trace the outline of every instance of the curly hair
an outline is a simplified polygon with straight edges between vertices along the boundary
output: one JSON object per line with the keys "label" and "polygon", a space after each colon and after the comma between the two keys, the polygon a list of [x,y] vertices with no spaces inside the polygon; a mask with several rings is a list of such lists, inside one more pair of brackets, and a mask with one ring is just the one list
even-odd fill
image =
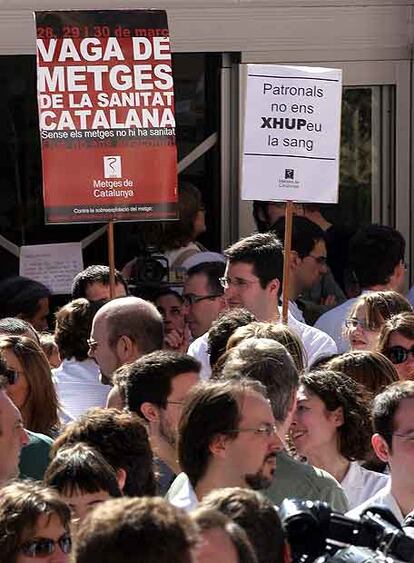
{"label": "curly hair", "polygon": [[155,495],[156,489],[156,482],[153,465],[153,456],[146,429],[135,415],[119,411],[115,409],[105,409],[97,407],[89,410],[75,421],[67,425],[62,433],[55,441],[51,449],[52,459],[63,445],[73,444],[83,442],[99,451],[102,455],[115,470],[124,469],[127,475],[124,490],[124,495],[131,496]]}
{"label": "curly hair", "polygon": [[242,308],[235,308],[222,311],[213,323],[208,332],[208,349],[210,357],[210,365],[213,367],[225,351],[227,343],[229,338],[237,328],[244,326],[256,320],[256,317],[246,309]]}
{"label": "curly hair", "polygon": [[338,428],[339,440],[339,450],[342,456],[349,460],[363,460],[369,451],[372,432],[372,427],[370,411],[370,394],[357,382],[342,373],[326,369],[304,374],[300,377],[300,384],[321,399],[329,411],[333,411],[342,406],[344,423]]}
{"label": "curly hair", "polygon": [[13,352],[22,365],[28,386],[27,397],[23,405],[17,405],[21,412],[25,426],[28,430],[49,435],[53,435],[60,425],[58,414],[59,403],[53,382],[50,366],[44,353],[36,342],[30,338],[23,336],[0,336],[0,352],[7,350]]}
{"label": "curly hair", "polygon": [[8,484],[2,488],[0,498],[0,563],[15,563],[17,559],[17,553],[22,541],[34,533],[38,519],[42,515],[52,516],[57,515],[65,529],[69,532],[70,518],[70,511],[66,504],[61,500],[57,492],[38,483],[26,480]]}
{"label": "curly hair", "polygon": [[73,357],[78,361],[87,360],[89,347],[87,342],[91,330],[93,318],[98,309],[102,306],[102,302],[91,302],[84,298],[78,298],[68,303],[59,309],[56,314],[55,340],[58,347],[60,355],[62,359],[69,359]]}

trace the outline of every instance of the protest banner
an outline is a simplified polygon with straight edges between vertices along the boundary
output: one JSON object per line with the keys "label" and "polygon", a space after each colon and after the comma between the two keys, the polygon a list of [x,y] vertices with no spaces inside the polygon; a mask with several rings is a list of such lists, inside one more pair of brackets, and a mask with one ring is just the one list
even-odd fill
{"label": "protest banner", "polygon": [[245,68],[244,79],[245,83],[242,176],[241,187],[242,199],[287,202],[285,213],[285,237],[282,312],[282,322],[288,324],[288,306],[293,202],[336,203],[338,199],[340,131],[342,85],[342,70],[336,69],[248,64]]}
{"label": "protest banner", "polygon": [[46,223],[101,222],[112,220],[168,220],[177,218],[177,180],[173,83],[169,37],[166,12],[157,10],[123,10],[119,11],[78,11],[36,12],[39,122],[42,149],[43,189]]}
{"label": "protest banner", "polygon": [[320,68],[248,64],[245,69],[245,109],[242,172],[242,199],[255,200],[336,203],[338,197],[340,129],[342,79],[341,70]]}

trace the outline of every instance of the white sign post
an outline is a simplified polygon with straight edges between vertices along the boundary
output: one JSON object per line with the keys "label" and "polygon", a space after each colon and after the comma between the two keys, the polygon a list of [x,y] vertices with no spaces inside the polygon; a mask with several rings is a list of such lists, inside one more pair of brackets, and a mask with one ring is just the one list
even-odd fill
{"label": "white sign post", "polygon": [[336,203],[338,198],[340,129],[342,81],[342,70],[336,69],[248,64],[246,70],[245,109],[242,172],[242,199],[250,200]]}

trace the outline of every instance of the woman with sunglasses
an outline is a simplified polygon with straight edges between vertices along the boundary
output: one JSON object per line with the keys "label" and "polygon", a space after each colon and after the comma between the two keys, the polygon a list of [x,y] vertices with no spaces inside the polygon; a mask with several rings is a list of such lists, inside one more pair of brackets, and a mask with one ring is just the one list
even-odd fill
{"label": "woman with sunglasses", "polygon": [[378,350],[391,360],[398,374],[400,380],[414,379],[414,313],[402,313],[394,316],[385,323],[381,331],[379,338]]}
{"label": "woman with sunglasses", "polygon": [[365,293],[358,298],[353,305],[345,322],[345,335],[349,342],[352,350],[375,350],[378,344],[378,340],[381,328],[386,320],[397,314],[404,312],[413,312],[410,304],[400,293],[393,291],[376,291]]}
{"label": "woman with sunglasses", "polygon": [[51,370],[45,355],[38,344],[29,338],[22,336],[1,336],[0,341],[0,355],[6,363],[8,370],[6,391],[9,397],[19,409],[22,415],[24,425],[27,430],[48,435],[53,437],[59,428],[58,407],[58,400],[52,379]]}
{"label": "woman with sunglasses", "polygon": [[40,560],[44,563],[68,563],[72,544],[69,530],[70,518],[70,510],[53,490],[30,481],[23,481],[10,484],[2,488],[0,498],[0,563],[33,563]]}
{"label": "woman with sunglasses", "polygon": [[292,419],[290,434],[293,444],[298,455],[312,465],[328,472],[341,484],[347,497],[349,508],[354,508],[369,498],[386,485],[389,477],[363,468],[360,464],[369,452],[370,440],[372,434],[370,412],[370,396],[363,386],[342,373],[329,370],[322,369],[301,375],[297,399],[297,407]]}

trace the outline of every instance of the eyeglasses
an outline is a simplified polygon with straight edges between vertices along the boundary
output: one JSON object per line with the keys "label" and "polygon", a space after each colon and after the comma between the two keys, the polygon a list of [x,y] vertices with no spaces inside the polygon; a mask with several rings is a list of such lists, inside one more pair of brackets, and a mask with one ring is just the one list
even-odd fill
{"label": "eyeglasses", "polygon": [[71,552],[72,544],[71,538],[69,534],[63,534],[57,541],[47,538],[41,538],[30,540],[22,544],[18,551],[31,558],[45,558],[54,553],[56,549],[56,545],[58,545],[63,553],[68,554]]}
{"label": "eyeglasses", "polygon": [[88,338],[90,339],[87,339],[87,343],[91,352],[95,351],[98,346],[98,342],[92,338]]}
{"label": "eyeglasses", "polygon": [[238,278],[222,277],[218,279],[221,285],[225,290],[229,288],[231,286],[233,286],[241,290],[245,289],[256,283],[259,283],[260,280],[246,280],[242,278]]}
{"label": "eyeglasses", "polygon": [[356,317],[352,317],[347,319],[346,318],[345,325],[347,328],[352,328],[357,329],[355,328],[359,327],[363,330],[368,331],[374,331],[379,330],[378,328],[373,326],[369,326],[364,320],[360,320]]}
{"label": "eyeglasses", "polygon": [[12,369],[7,368],[1,375],[6,379],[8,385],[12,385],[16,384],[19,379],[20,373]]}
{"label": "eyeglasses", "polygon": [[309,257],[313,258],[320,266],[326,266],[327,264],[327,257],[325,256],[315,256],[311,254],[309,254],[304,258]]}
{"label": "eyeglasses", "polygon": [[273,436],[279,435],[279,433],[277,425],[264,423],[258,427],[254,428],[241,428],[227,431],[226,433],[230,433],[251,432],[260,436],[265,436],[269,438]]}
{"label": "eyeglasses", "polygon": [[399,364],[403,363],[407,361],[410,355],[414,358],[414,345],[410,350],[402,346],[394,346],[389,348],[386,352],[386,356],[390,359],[393,364]]}
{"label": "eyeglasses", "polygon": [[199,296],[192,294],[184,294],[183,297],[185,304],[189,305],[190,306],[200,302],[207,299],[212,299],[223,296],[221,295],[223,294],[212,294],[204,296]]}
{"label": "eyeglasses", "polygon": [[179,405],[183,405],[184,403],[184,401],[173,401],[167,400],[166,403],[168,404]]}

